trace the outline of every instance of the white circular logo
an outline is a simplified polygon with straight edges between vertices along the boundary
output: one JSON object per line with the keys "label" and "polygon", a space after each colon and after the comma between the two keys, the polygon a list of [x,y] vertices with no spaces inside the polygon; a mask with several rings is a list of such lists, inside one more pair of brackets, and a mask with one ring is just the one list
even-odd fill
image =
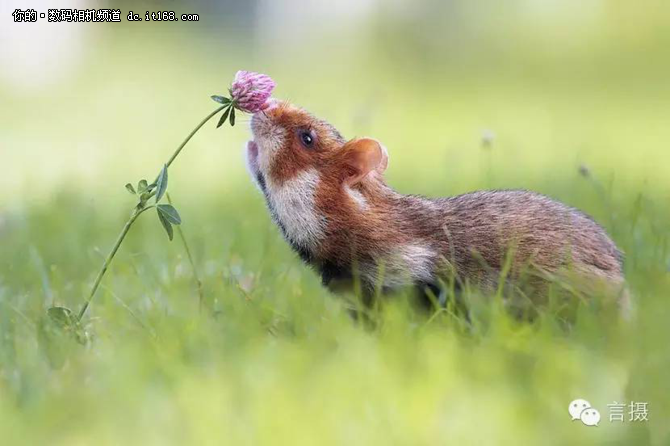
{"label": "white circular logo", "polygon": [[591,407],[590,403],[583,399],[576,399],[571,402],[568,408],[569,413],[573,420],[579,420],[581,415],[582,411]]}

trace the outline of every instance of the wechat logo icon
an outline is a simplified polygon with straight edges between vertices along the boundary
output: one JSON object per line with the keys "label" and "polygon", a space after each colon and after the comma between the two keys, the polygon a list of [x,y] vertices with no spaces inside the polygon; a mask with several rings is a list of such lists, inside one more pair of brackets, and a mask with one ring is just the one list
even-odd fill
{"label": "wechat logo icon", "polygon": [[597,426],[601,418],[599,411],[591,406],[589,402],[583,399],[576,399],[571,402],[568,408],[568,411],[572,420],[581,420],[584,425],[589,426]]}

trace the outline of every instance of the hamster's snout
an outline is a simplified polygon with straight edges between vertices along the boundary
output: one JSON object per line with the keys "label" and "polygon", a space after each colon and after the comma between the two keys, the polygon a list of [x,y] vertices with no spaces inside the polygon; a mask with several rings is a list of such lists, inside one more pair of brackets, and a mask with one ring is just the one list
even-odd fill
{"label": "hamster's snout", "polygon": [[267,112],[266,113],[278,107],[281,102],[280,100],[274,98],[270,98],[266,103],[266,104],[265,108],[259,113]]}
{"label": "hamster's snout", "polygon": [[283,127],[277,123],[277,114],[281,101],[274,99],[268,100],[268,105],[265,109],[254,114],[252,117],[250,126],[254,141],[258,146],[259,152],[269,151],[271,152],[279,149],[282,145],[284,141],[285,132]]}
{"label": "hamster's snout", "polygon": [[267,127],[272,120],[273,115],[281,102],[275,99],[269,99],[266,104],[266,107],[262,110],[252,115],[251,124],[251,128],[252,132],[255,136],[262,131],[264,127]]}
{"label": "hamster's snout", "polygon": [[252,115],[250,126],[252,134],[255,139],[267,132],[266,128],[269,126],[270,117],[268,115],[266,110],[260,111]]}
{"label": "hamster's snout", "polygon": [[284,127],[280,122],[280,118],[282,111],[281,106],[282,102],[272,98],[265,109],[254,114],[251,119],[250,126],[253,139],[247,148],[247,153],[248,159],[254,160],[253,164],[260,172],[268,172],[274,156],[286,144],[286,131]]}

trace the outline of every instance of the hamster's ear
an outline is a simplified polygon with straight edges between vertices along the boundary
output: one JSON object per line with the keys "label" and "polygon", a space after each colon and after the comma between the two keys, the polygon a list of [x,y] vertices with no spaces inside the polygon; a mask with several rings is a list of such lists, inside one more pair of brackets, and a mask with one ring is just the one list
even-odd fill
{"label": "hamster's ear", "polygon": [[343,149],[344,162],[348,172],[348,176],[345,180],[350,186],[358,183],[370,173],[375,171],[380,174],[384,172],[388,165],[388,154],[386,148],[375,139],[367,138],[357,138],[346,143]]}

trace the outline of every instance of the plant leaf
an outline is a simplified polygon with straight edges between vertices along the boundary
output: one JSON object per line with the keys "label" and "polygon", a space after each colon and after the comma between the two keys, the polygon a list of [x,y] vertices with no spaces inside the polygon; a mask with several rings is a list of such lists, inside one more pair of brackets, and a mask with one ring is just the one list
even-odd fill
{"label": "plant leaf", "polygon": [[39,347],[46,356],[51,367],[55,369],[61,369],[67,361],[76,347],[68,331],[61,326],[60,323],[52,319],[49,309],[46,314],[39,318],[39,322],[37,326],[37,338]]}
{"label": "plant leaf", "polygon": [[233,108],[231,108],[230,117],[230,125],[233,126],[235,125],[235,109]]}
{"label": "plant leaf", "polygon": [[168,204],[158,204],[157,208],[160,214],[161,214],[171,223],[176,225],[180,225],[182,221],[178,212],[172,205]]}
{"label": "plant leaf", "polygon": [[147,191],[143,193],[140,197],[140,201],[144,202],[145,203],[152,197],[154,196],[156,192],[154,191],[148,191],[147,189]]}
{"label": "plant leaf", "polygon": [[72,311],[65,307],[51,307],[47,309],[47,313],[51,320],[55,322],[59,327],[64,328],[70,328],[74,323]]}
{"label": "plant leaf", "polygon": [[143,179],[138,182],[137,190],[139,194],[143,194],[147,190],[148,186],[147,180]]}
{"label": "plant leaf", "polygon": [[[51,332],[51,338],[58,335],[64,334],[75,340],[81,345],[85,345],[89,342],[90,338],[89,334],[69,308],[63,307],[52,307],[47,310],[47,314],[54,327]],[[48,329],[43,324],[42,329]],[[53,329],[58,330],[57,334]]]}
{"label": "plant leaf", "polygon": [[168,183],[168,174],[167,165],[164,165],[160,173],[156,183],[157,184],[156,189],[156,203],[158,203],[163,196],[167,189]]}
{"label": "plant leaf", "polygon": [[218,128],[224,124],[230,112],[231,108],[227,108],[223,113],[217,125],[217,129]]}
{"label": "plant leaf", "polygon": [[174,240],[173,239],[173,229],[171,223],[170,223],[159,209],[157,209],[157,213],[160,221],[166,232],[170,241]]}
{"label": "plant leaf", "polygon": [[136,192],[132,184],[131,183],[127,183],[125,186],[126,190],[130,193],[134,195],[136,194]]}
{"label": "plant leaf", "polygon": [[232,101],[228,98],[223,96],[217,95],[212,95],[211,97],[214,101],[224,105],[228,104]]}

